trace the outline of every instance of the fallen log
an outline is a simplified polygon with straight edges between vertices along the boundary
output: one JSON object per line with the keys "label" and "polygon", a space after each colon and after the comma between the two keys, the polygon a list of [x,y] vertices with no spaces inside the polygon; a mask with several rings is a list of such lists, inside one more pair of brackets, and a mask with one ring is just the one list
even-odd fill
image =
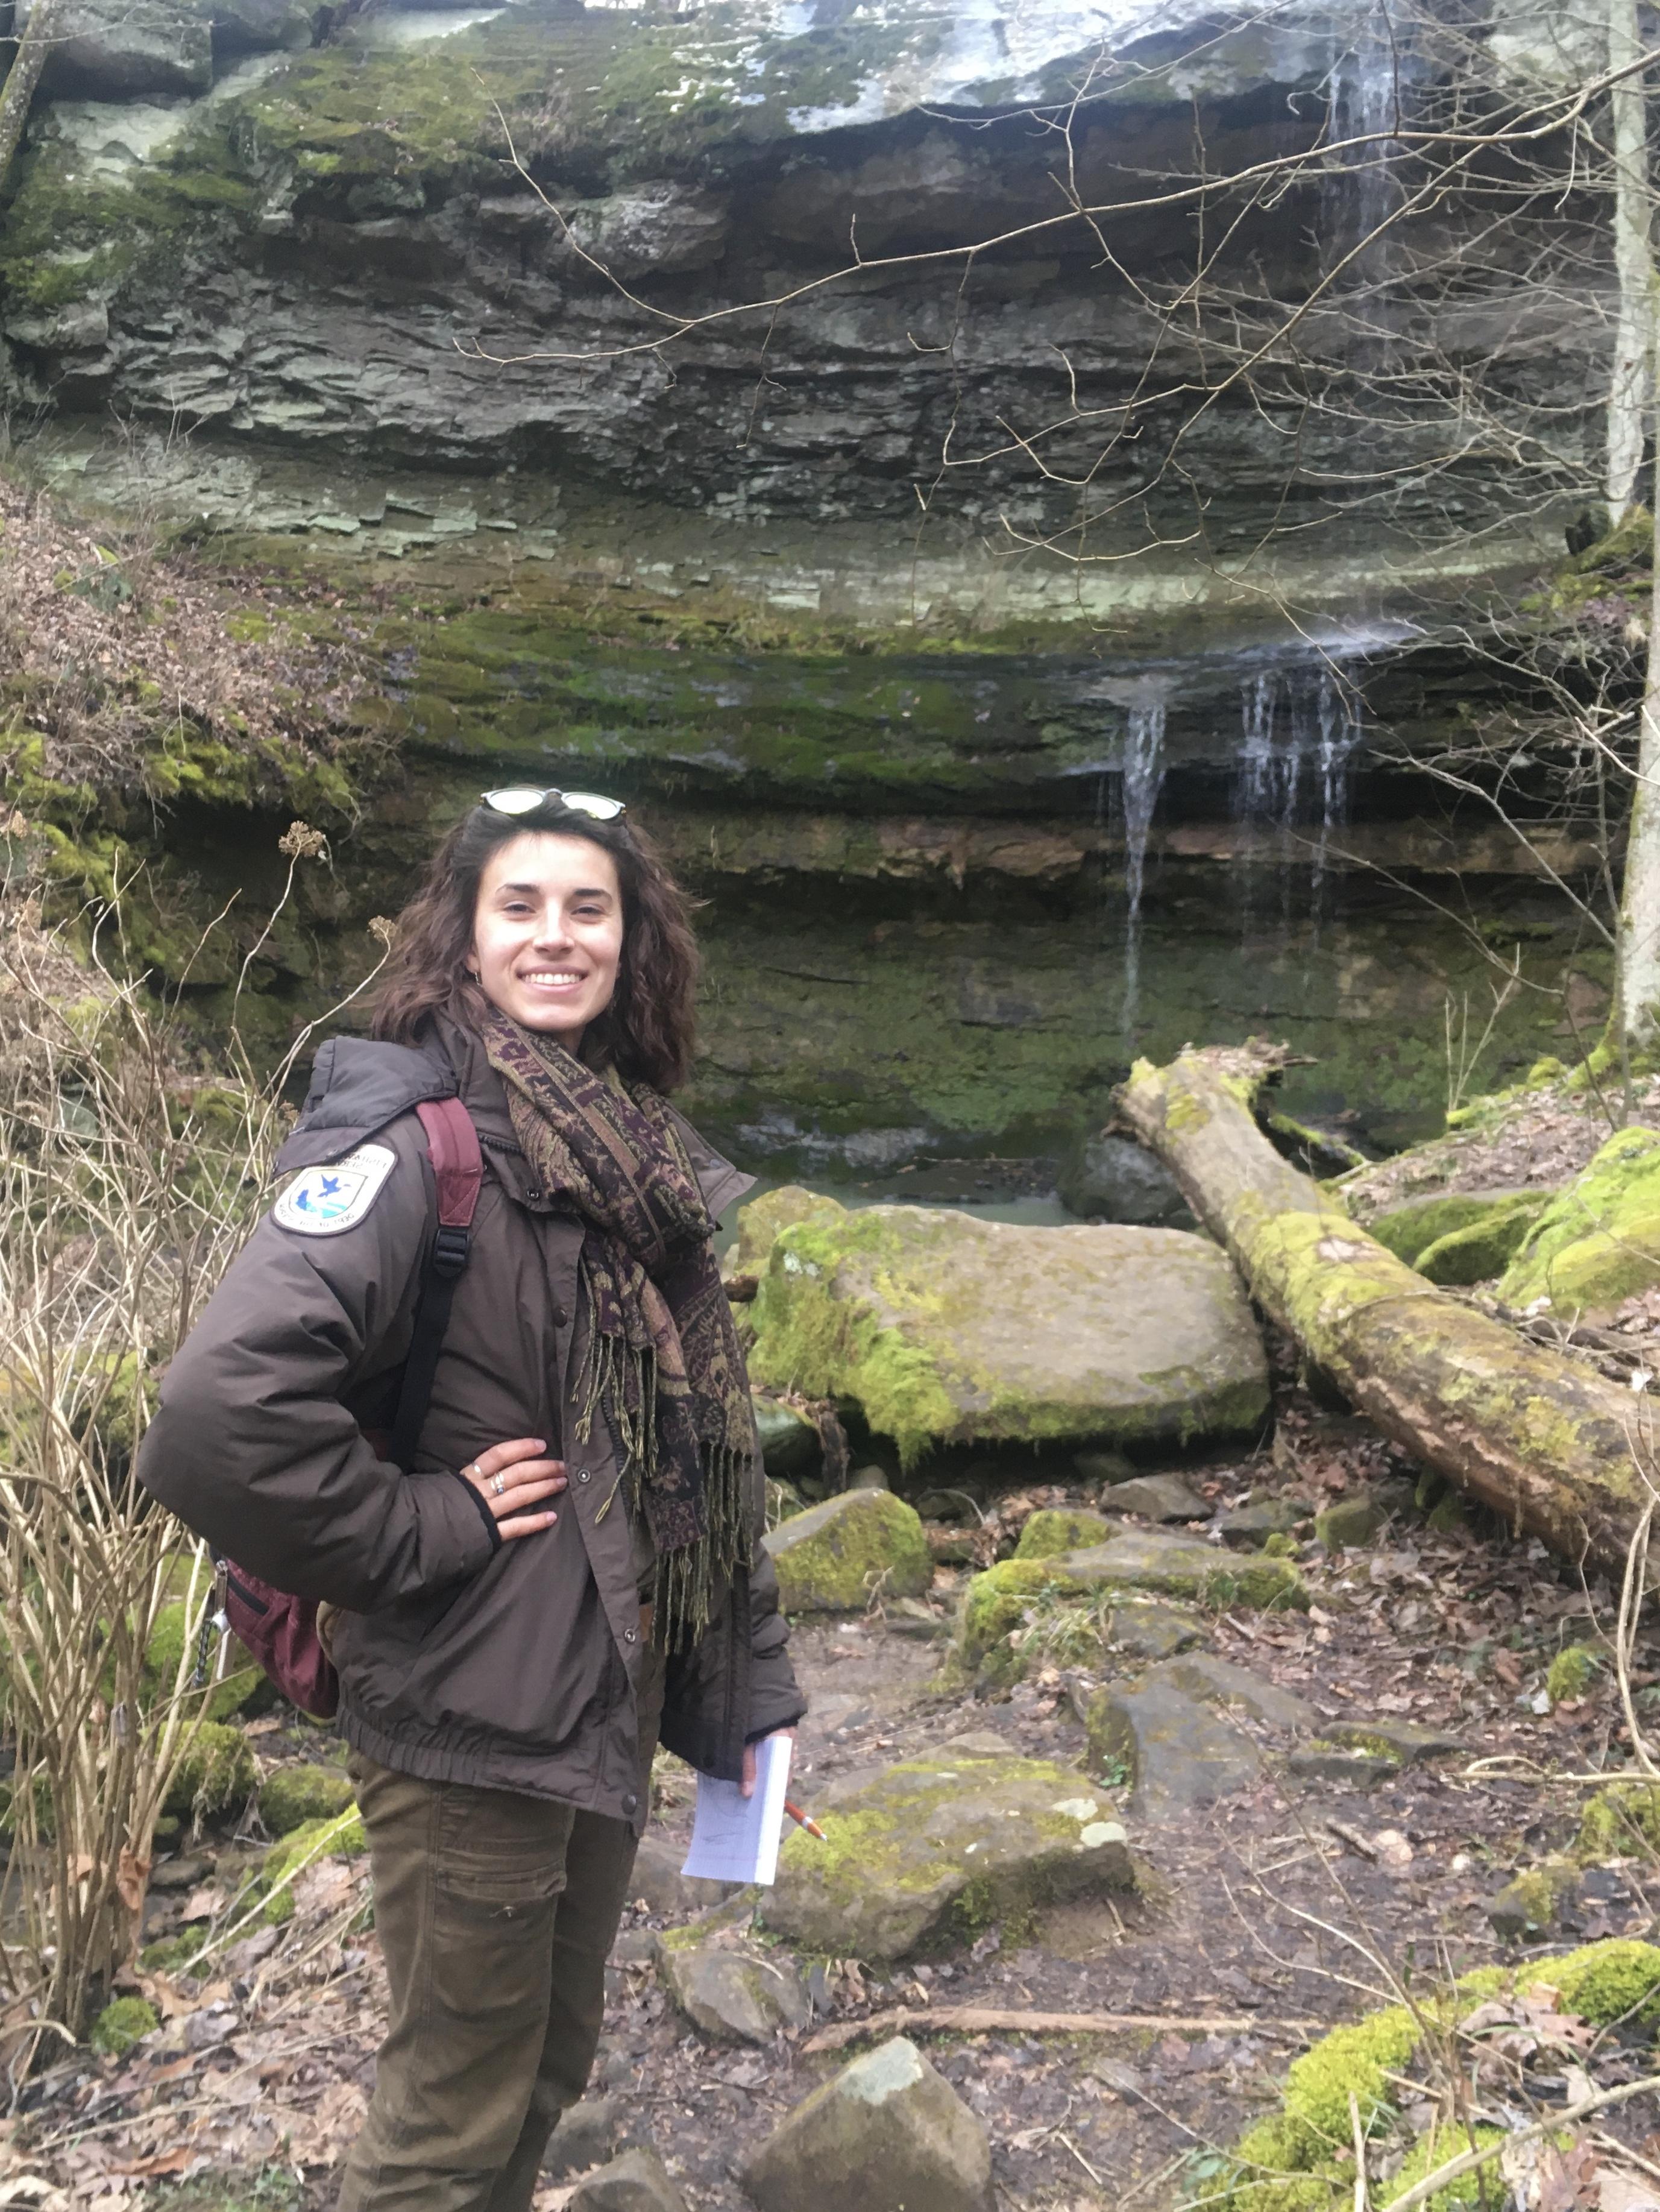
{"label": "fallen log", "polygon": [[1621,1575],[1642,1515],[1656,1497],[1653,1408],[1588,1367],[1538,1345],[1433,1286],[1385,1249],[1275,1151],[1253,1117],[1257,1091],[1287,1061],[1283,1051],[1254,1042],[1243,1048],[1189,1048],[1164,1068],[1140,1061],[1118,1095],[1121,1120],[1169,1166],[1197,1216],[1231,1253],[1257,1303],[1287,1329],[1354,1406],[1406,1451],[1566,1558]]}
{"label": "fallen log", "polygon": [[900,2007],[859,2019],[833,2023],[816,2032],[801,2048],[809,2054],[838,2051],[860,2040],[887,2038],[898,2033],[943,2033],[1100,2034],[1150,2031],[1206,2035],[1259,2033],[1276,2025],[1300,2037],[1320,2029],[1315,2021],[1267,2022],[1252,2016],[1238,2017],[1093,2013],[1072,2014],[969,2006]]}

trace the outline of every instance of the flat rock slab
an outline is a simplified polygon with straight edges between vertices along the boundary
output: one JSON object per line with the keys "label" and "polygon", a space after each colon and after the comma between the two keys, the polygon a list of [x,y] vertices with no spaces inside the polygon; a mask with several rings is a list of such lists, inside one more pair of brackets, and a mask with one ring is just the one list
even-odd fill
{"label": "flat rock slab", "polygon": [[1269,1407],[1266,1360],[1245,1292],[1227,1255],[1206,1239],[1180,1231],[1118,1226],[1022,1227],[938,1208],[881,1206],[780,1231],[751,1311],[757,1338],[749,1366],[757,1382],[853,1401],[873,1431],[895,1437],[907,1455],[942,1442],[1055,1439],[1170,1440],[1254,1430]]}
{"label": "flat rock slab", "polygon": [[780,2028],[800,2029],[811,2019],[811,2004],[795,1963],[785,1955],[750,1944],[715,1942],[687,1943],[681,1938],[691,1931],[679,1931],[658,1945],[659,1966],[674,2002],[694,2027],[713,2040],[769,2045]]}
{"label": "flat rock slab", "polygon": [[1215,1525],[1225,1544],[1236,1550],[1259,1550],[1271,1534],[1287,1534],[1312,1517],[1312,1509],[1306,1501],[1288,1498],[1279,1498],[1233,1509],[1220,1516]]}
{"label": "flat rock slab", "polygon": [[1319,1717],[1307,1702],[1248,1671],[1208,1653],[1197,1651],[1172,1658],[1150,1669],[1147,1680],[1165,1682],[1188,1695],[1215,1704],[1236,1706],[1271,1730],[1293,1735],[1312,1735],[1320,1732]]}
{"label": "flat rock slab", "polygon": [[686,2212],[686,2201],[654,2150],[635,2148],[580,2180],[567,2202],[567,2212]]}
{"label": "flat rock slab", "polygon": [[1287,1758],[1287,1771],[1301,1781],[1353,1788],[1369,1788],[1399,1773],[1400,1760],[1382,1753],[1353,1747],[1318,1742],[1294,1748]]}
{"label": "flat rock slab", "polygon": [[1203,1625],[1195,1615],[1153,1600],[1115,1605],[1106,1616],[1103,1642],[1110,1649],[1135,1658],[1154,1662],[1171,1658],[1201,1642]]}
{"label": "flat rock slab", "polygon": [[1263,1768],[1263,1756],[1251,1737],[1208,1704],[1164,1681],[1134,1686],[1110,1685],[1083,1698],[1079,1711],[1088,1737],[1091,1765],[1102,1769],[1122,1764],[1133,1786],[1132,1808],[1138,1817],[1152,1824],[1169,1823],[1256,1782]]}
{"label": "flat rock slab", "polygon": [[1013,1756],[984,1757],[955,1750],[881,1769],[818,1812],[826,1843],[797,1830],[784,1844],[776,1885],[759,1907],[767,1927],[815,1953],[884,1961],[972,1937],[992,1920],[1035,1905],[1132,1888],[1135,1878],[1124,1832],[1101,1795],[1075,1769]]}
{"label": "flat rock slab", "polygon": [[850,1490],[785,1521],[764,1539],[778,1574],[781,1602],[786,1613],[864,1610],[875,1598],[918,1597],[932,1585],[933,1563],[919,1516],[911,1506],[883,1489]]}
{"label": "flat rock slab", "polygon": [[742,2185],[761,2212],[823,2212],[827,2205],[853,2212],[995,2212],[990,2146],[984,2124],[908,2039],[900,2036],[851,2062],[793,2111],[741,2170]]}
{"label": "flat rock slab", "polygon": [[1290,1563],[1282,1560],[1235,1557],[1201,1540],[1162,1529],[1128,1530],[1106,1544],[1075,1551],[1044,1564],[1059,1578],[1087,1590],[1119,1587],[1183,1597],[1203,1602],[1267,1607],[1280,1605],[1304,1607],[1307,1601],[1300,1575]]}
{"label": "flat rock slab", "polygon": [[1445,1731],[1386,1716],[1322,1723],[1320,1734],[1337,1743],[1379,1751],[1408,1765],[1469,1751],[1469,1747],[1458,1737]]}
{"label": "flat rock slab", "polygon": [[1190,1522],[1208,1519],[1210,1508],[1179,1474],[1167,1474],[1139,1476],[1118,1485],[1104,1497],[1103,1503],[1110,1512],[1133,1515],[1157,1522]]}

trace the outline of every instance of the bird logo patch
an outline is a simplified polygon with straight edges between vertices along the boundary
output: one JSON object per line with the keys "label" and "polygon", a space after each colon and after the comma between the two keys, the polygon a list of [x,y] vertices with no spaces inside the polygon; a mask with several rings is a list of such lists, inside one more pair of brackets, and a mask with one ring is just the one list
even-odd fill
{"label": "bird logo patch", "polygon": [[382,1145],[365,1144],[338,1162],[305,1170],[289,1184],[273,1208],[273,1218],[281,1226],[308,1236],[338,1235],[365,1219],[389,1173],[397,1164],[396,1153]]}

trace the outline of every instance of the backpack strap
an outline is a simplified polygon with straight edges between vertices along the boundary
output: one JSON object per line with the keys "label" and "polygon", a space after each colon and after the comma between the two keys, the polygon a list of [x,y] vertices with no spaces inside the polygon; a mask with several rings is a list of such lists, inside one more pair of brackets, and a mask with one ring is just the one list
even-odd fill
{"label": "backpack strap", "polygon": [[456,1284],[470,1257],[471,1225],[482,1186],[482,1157],[474,1121],[460,1098],[421,1101],[415,1109],[426,1133],[438,1197],[437,1227],[417,1307],[387,1455],[406,1474],[410,1471],[430,1402],[436,1370],[448,1326]]}

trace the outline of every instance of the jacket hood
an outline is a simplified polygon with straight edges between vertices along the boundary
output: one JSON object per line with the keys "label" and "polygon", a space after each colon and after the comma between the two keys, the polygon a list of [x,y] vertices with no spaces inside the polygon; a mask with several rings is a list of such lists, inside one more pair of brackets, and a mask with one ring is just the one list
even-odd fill
{"label": "jacket hood", "polygon": [[277,1171],[336,1159],[424,1101],[456,1096],[457,1086],[455,1072],[439,1046],[411,1047],[354,1036],[327,1039],[317,1053],[310,1086],[296,1126],[278,1152]]}

